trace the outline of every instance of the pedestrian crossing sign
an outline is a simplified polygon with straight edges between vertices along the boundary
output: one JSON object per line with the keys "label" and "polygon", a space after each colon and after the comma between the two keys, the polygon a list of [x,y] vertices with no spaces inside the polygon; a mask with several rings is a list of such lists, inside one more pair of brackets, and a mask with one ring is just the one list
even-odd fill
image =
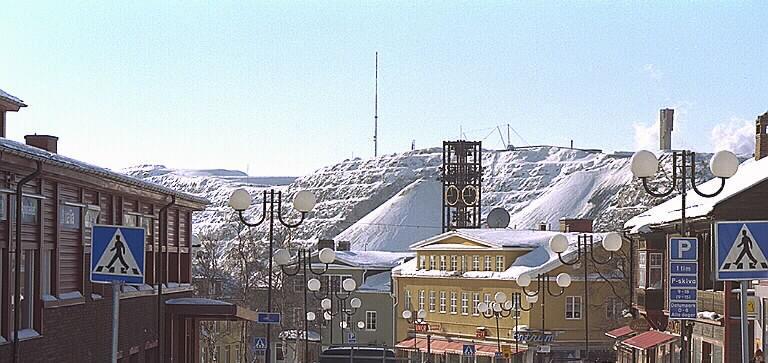
{"label": "pedestrian crossing sign", "polygon": [[95,225],[92,227],[91,242],[91,282],[100,283],[110,283],[114,281],[119,281],[129,284],[144,285],[145,251],[145,232],[144,228],[117,226]]}
{"label": "pedestrian crossing sign", "polygon": [[715,233],[717,272],[717,280],[727,280],[736,281],[761,279],[768,280],[768,260],[766,256],[768,252],[768,221],[734,221],[730,222],[716,222],[715,227]]}

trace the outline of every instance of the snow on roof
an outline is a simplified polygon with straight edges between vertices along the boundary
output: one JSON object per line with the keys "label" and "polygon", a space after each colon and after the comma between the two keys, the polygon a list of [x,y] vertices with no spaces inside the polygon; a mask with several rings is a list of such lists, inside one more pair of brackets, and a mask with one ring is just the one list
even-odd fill
{"label": "snow on roof", "polygon": [[386,271],[368,277],[358,289],[358,291],[363,292],[390,292],[391,288],[391,271]]}
{"label": "snow on roof", "polygon": [[19,107],[26,107],[27,105],[20,99],[0,89],[0,99],[6,100],[6,101],[10,102]]}
{"label": "snow on roof", "polygon": [[351,250],[372,250],[409,251],[409,245],[417,241],[439,234],[442,230],[441,210],[440,206],[442,195],[442,183],[436,180],[419,179],[409,185],[397,194],[369,213],[335,237],[334,240],[351,241]]}
{"label": "snow on roof", "polygon": [[[749,159],[741,164],[736,174],[727,180],[722,192],[716,196],[709,198],[700,196],[694,192],[688,192],[687,197],[686,218],[694,218],[708,215],[720,203],[746,190],[763,181],[768,180],[768,157],[757,161]],[[632,218],[624,224],[624,228],[629,229],[631,233],[637,233],[648,230],[650,226],[664,224],[681,219],[681,197],[677,196]],[[705,193],[710,193],[718,189],[721,183],[720,178],[715,178],[700,185],[698,189]]]}
{"label": "snow on roof", "polygon": [[[283,340],[296,340],[298,336],[298,338],[302,340],[305,338],[305,330],[286,330],[279,333],[279,338]],[[320,341],[320,334],[315,331],[308,331],[307,340],[312,341]]]}
{"label": "snow on roof", "polygon": [[207,199],[184,193],[153,183],[145,181],[90,164],[68,157],[4,138],[0,138],[0,150],[8,152],[25,158],[29,158],[60,167],[113,180],[162,193],[174,195],[183,199],[203,204],[210,204]]}
{"label": "snow on roof", "polygon": [[223,301],[211,299],[203,298],[176,298],[172,299],[166,300],[165,304],[172,305],[225,305],[230,306],[234,304]]}
{"label": "snow on roof", "polygon": [[336,251],[336,259],[340,262],[357,267],[380,268],[390,269],[395,266],[399,265],[403,260],[414,257],[415,253],[411,252],[399,252],[377,251]]}

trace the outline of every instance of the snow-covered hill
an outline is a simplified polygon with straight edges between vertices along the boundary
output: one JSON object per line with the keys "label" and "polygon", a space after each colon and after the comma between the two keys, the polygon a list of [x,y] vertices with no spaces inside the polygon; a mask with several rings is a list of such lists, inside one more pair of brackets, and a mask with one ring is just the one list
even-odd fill
{"label": "snow-covered hill", "polygon": [[[196,214],[194,218],[196,233],[218,231],[233,217],[226,204],[231,191],[239,187],[246,187],[255,199],[254,207],[246,211],[246,216],[255,220],[261,213],[261,192],[272,185],[284,194],[283,212],[289,220],[298,216],[290,207],[293,193],[305,189],[315,192],[319,202],[305,222],[292,234],[292,238],[308,240],[326,238],[350,241],[354,249],[404,251],[411,243],[440,233],[441,191],[438,172],[443,158],[439,147],[363,159],[355,158],[322,168],[308,175],[297,178],[288,184],[273,182],[258,182],[242,173],[222,170],[190,171],[148,165],[125,169],[124,173],[207,198],[213,203],[206,211]],[[510,228],[529,229],[543,222],[556,229],[559,218],[594,218],[596,231],[618,230],[626,219],[662,201],[643,192],[639,182],[632,180],[628,154],[611,154],[559,147],[543,146],[509,151],[484,150],[483,165],[482,213],[484,217],[493,207],[505,207],[511,214]],[[699,180],[709,179],[706,163],[711,155],[700,154],[697,176]],[[669,154],[661,155],[662,163],[669,171]],[[268,226],[262,225],[253,232],[265,233]],[[278,239],[285,235],[285,229],[277,228]]]}

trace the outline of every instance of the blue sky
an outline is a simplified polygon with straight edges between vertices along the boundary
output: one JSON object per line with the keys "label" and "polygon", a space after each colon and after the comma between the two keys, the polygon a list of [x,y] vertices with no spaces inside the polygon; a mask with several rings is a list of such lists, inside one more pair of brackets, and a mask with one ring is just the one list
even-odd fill
{"label": "blue sky", "polygon": [[655,146],[655,125],[660,107],[676,107],[677,122],[672,145],[703,151],[724,147],[748,149],[754,118],[768,110],[768,44],[765,33],[768,6],[755,2],[543,2],[242,2],[84,2],[77,6],[52,1],[3,5],[0,28],[3,40],[0,61],[0,88],[25,100],[31,106],[9,116],[8,137],[18,140],[32,132],[58,135],[60,153],[111,168],[152,162],[178,168],[248,168],[252,175],[300,175],[349,157],[372,157],[374,53],[379,50],[379,153],[406,151],[414,138],[418,147],[438,146],[443,139],[457,139],[462,128],[469,139],[485,139],[484,146],[498,149],[502,143],[492,127],[510,124],[526,141],[512,135],[512,144],[568,144],[572,138],[578,147],[624,150]]}

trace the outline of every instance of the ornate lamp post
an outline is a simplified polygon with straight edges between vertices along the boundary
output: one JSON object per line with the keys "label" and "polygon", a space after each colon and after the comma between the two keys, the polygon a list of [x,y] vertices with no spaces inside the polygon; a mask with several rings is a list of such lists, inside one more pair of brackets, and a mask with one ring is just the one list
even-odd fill
{"label": "ornate lamp post", "polygon": [[[243,212],[251,205],[252,199],[250,195],[245,189],[240,188],[233,191],[229,199],[229,206],[236,211],[241,222],[249,227],[256,227],[266,220],[267,215],[269,215],[269,256],[268,275],[267,308],[268,312],[272,312],[273,264],[274,235],[275,219],[276,217],[280,224],[288,228],[294,228],[299,226],[304,220],[308,212],[311,211],[316,203],[316,198],[311,192],[305,191],[300,191],[295,195],[293,203],[294,209],[300,212],[301,216],[299,222],[291,223],[285,221],[281,212],[282,202],[282,195],[280,191],[271,190],[263,192],[262,207],[262,214],[260,219],[255,222],[248,222],[244,217]],[[266,343],[265,362],[269,363],[271,359],[271,325],[267,325],[266,330]]]}
{"label": "ornate lamp post", "polygon": [[542,324],[542,334],[544,334],[545,324],[545,305],[546,295],[557,297],[563,295],[566,287],[570,286],[572,280],[570,275],[566,273],[560,273],[556,278],[556,282],[561,291],[557,292],[552,292],[550,285],[551,276],[547,273],[543,274],[540,273],[536,275],[537,285],[535,291],[528,291],[527,287],[529,287],[532,281],[530,275],[526,274],[522,274],[517,278],[516,282],[522,289],[523,293],[527,298],[528,302],[532,304],[537,302],[539,296],[541,296]]}
{"label": "ornate lamp post", "polygon": [[[686,150],[672,151],[672,173],[667,190],[662,191],[654,190],[648,185],[648,178],[656,176],[659,168],[659,162],[657,158],[651,151],[642,150],[635,153],[631,160],[631,170],[634,177],[641,178],[644,190],[649,194],[656,197],[665,197],[678,190],[681,200],[681,207],[680,232],[683,236],[690,237],[690,232],[687,227],[686,220],[686,200],[689,182],[694,192],[702,197],[708,198],[716,196],[723,190],[726,180],[735,174],[738,169],[739,163],[738,158],[729,151],[719,151],[710,159],[710,169],[713,175],[721,180],[720,186],[714,193],[707,193],[700,191],[697,187],[695,179],[696,171],[696,156],[694,152]],[[680,362],[685,363],[689,361],[689,353],[686,329],[686,321],[682,320],[680,325],[681,347]],[[746,292],[746,283],[742,282],[741,288],[742,292]]]}
{"label": "ornate lamp post", "polygon": [[[305,354],[305,363],[309,363],[308,329],[309,315],[311,313],[314,321],[314,312],[308,312],[308,303],[307,290],[312,287],[307,280],[307,276],[311,274],[319,276],[327,272],[329,264],[335,260],[335,251],[329,248],[323,248],[318,254],[318,259],[325,265],[321,271],[315,271],[312,267],[311,261],[312,251],[307,249],[300,249],[293,261],[288,250],[284,249],[279,249],[275,251],[274,258],[276,264],[281,267],[283,274],[290,276],[295,276],[301,273],[303,277],[305,286],[306,284],[308,289],[303,289],[304,306],[305,316],[304,322]],[[319,284],[318,279],[312,279],[315,281]],[[291,271],[292,267],[295,270]]]}
{"label": "ornate lamp post", "polygon": [[522,307],[521,300],[522,294],[517,292],[512,294],[512,299],[508,300],[507,295],[502,292],[497,292],[494,296],[494,300],[489,303],[482,302],[478,304],[478,309],[482,316],[488,319],[495,318],[496,322],[497,351],[501,351],[499,320],[501,318],[513,316],[515,320],[515,353],[519,352],[519,319],[521,311],[530,311],[532,308],[532,299],[535,303],[536,298],[526,296],[530,306],[527,308]]}
{"label": "ornate lamp post", "polygon": [[[408,322],[408,324],[413,325],[414,333],[414,351],[418,353],[416,327],[419,324],[423,324],[425,320],[426,316],[426,311],[423,309],[421,309],[416,312],[416,315],[414,319],[414,313],[409,310],[404,310],[402,313],[402,318]],[[428,348],[429,351],[429,345]]]}
{"label": "ornate lamp post", "polygon": [[551,238],[549,244],[552,251],[558,254],[558,258],[562,264],[571,266],[579,263],[583,263],[584,271],[584,290],[585,354],[585,361],[589,361],[589,296],[588,273],[587,265],[590,260],[596,264],[601,265],[606,264],[613,260],[614,252],[620,250],[622,245],[622,238],[618,233],[612,232],[605,235],[602,240],[602,244],[605,250],[609,251],[609,257],[605,260],[601,260],[595,257],[593,248],[594,246],[593,234],[582,234],[578,235],[576,248],[577,256],[567,261],[562,254],[568,249],[568,239],[565,235],[557,234]]}
{"label": "ornate lamp post", "polygon": [[[323,309],[326,320],[330,320],[331,339],[330,343],[333,344],[332,332],[333,330],[333,317],[340,316],[344,319],[340,322],[342,338],[341,336],[341,343],[344,344],[344,329],[346,329],[346,320],[352,317],[361,306],[363,301],[356,297],[350,299],[351,294],[357,287],[354,279],[350,278],[343,280],[341,285],[343,292],[335,291],[330,291],[324,296],[318,294],[321,285],[319,280],[313,278],[308,283],[309,290],[312,291],[316,298],[321,299],[321,308]],[[339,302],[339,308],[335,313],[332,309],[332,299],[335,297]],[[350,307],[354,310],[350,311],[346,311],[346,300],[350,300]]]}

